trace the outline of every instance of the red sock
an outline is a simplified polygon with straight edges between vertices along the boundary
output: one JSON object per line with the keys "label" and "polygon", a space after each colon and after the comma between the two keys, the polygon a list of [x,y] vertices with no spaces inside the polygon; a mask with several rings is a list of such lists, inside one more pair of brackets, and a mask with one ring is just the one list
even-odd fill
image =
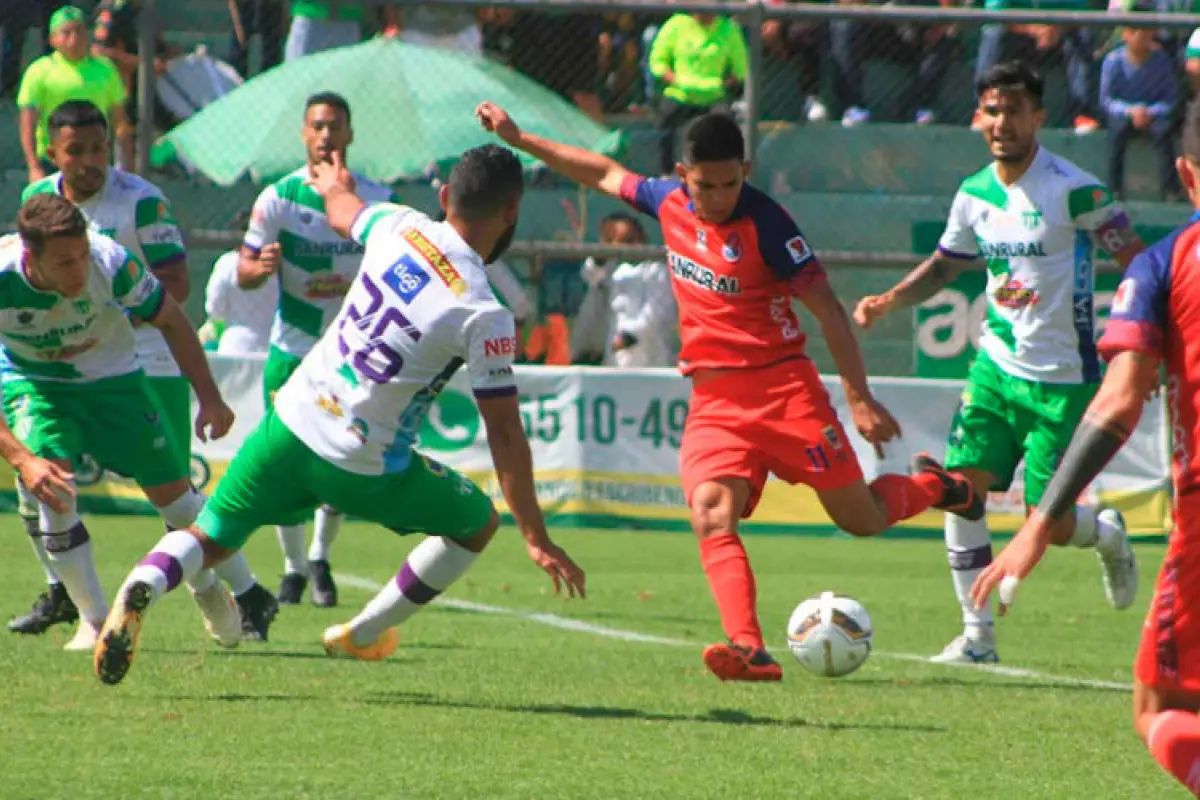
{"label": "red sock", "polygon": [[1200,798],[1200,717],[1193,713],[1177,710],[1169,710],[1158,713],[1151,724],[1147,739],[1147,747],[1157,762],[1195,795]]}
{"label": "red sock", "polygon": [[703,567],[720,613],[723,629],[731,642],[760,648],[765,645],[756,613],[756,584],[742,541],[736,534],[720,534],[700,540],[700,552]]}
{"label": "red sock", "polygon": [[944,491],[942,482],[935,474],[920,473],[911,476],[896,474],[884,474],[870,484],[871,492],[883,502],[887,510],[888,525],[913,517],[928,509],[943,497]]}

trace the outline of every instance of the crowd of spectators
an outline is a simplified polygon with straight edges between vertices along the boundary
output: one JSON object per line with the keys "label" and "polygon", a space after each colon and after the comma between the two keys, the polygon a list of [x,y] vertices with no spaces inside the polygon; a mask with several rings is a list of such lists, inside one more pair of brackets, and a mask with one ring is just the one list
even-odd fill
{"label": "crowd of spectators", "polygon": [[[1108,181],[1116,193],[1123,194],[1126,150],[1133,137],[1143,137],[1155,148],[1163,200],[1180,197],[1174,166],[1178,112],[1200,85],[1200,30],[1189,37],[1185,29],[1117,28],[1103,37],[1096,28],[1037,24],[989,25],[974,29],[941,23],[896,23],[847,17],[823,20],[770,17],[762,25],[764,69],[791,77],[792,121],[818,124],[833,120],[851,128],[882,119],[928,125],[938,121],[938,104],[956,62],[970,65],[977,75],[1001,59],[1028,58],[1058,81],[1067,107],[1060,114],[1077,135],[1108,135]],[[402,2],[366,6],[339,0],[231,0],[227,61],[243,77],[325,49],[350,45],[377,34],[483,56],[507,65],[551,89],[600,122],[639,116],[655,122],[660,172],[672,171],[678,130],[691,119],[713,109],[740,113],[749,66],[746,25],[736,17],[695,13],[539,11]],[[56,105],[68,99],[89,99],[111,116],[118,166],[130,166],[138,107],[135,101],[140,0],[99,0],[82,8],[55,0],[0,0],[0,89],[17,100],[20,138],[30,181],[47,173],[45,120]],[[673,315],[664,265],[590,261],[584,265],[549,263],[539,269],[537,309],[522,295],[510,299],[530,319],[529,358],[550,363],[579,362],[650,366],[670,364],[673,342],[656,340],[651,332]],[[866,76],[872,61],[890,65],[891,116],[873,107]],[[1057,10],[1098,10],[1094,0],[981,0],[987,9],[1039,7]],[[1108,11],[1193,12],[1192,0],[1111,0]],[[634,219],[607,218],[599,231],[606,242],[641,242],[644,235]],[[45,54],[21,72],[22,44],[34,31],[43,33]],[[155,43],[155,69],[161,74],[182,51],[160,35]],[[898,0],[901,4],[951,7],[964,0]],[[502,266],[498,285],[520,286]],[[159,107],[155,115],[160,127],[170,126],[169,116]],[[864,5],[877,0],[834,0],[843,5]],[[259,39],[253,67],[250,44]]]}

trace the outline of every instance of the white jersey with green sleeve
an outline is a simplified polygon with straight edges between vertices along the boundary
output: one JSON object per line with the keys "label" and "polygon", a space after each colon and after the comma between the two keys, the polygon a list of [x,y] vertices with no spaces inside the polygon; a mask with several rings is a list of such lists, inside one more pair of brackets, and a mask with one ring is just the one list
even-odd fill
{"label": "white jersey with green sleeve", "polygon": [[351,287],[342,311],[275,398],[275,413],[314,453],[345,471],[367,475],[393,474],[408,469],[421,424],[438,394],[465,363],[476,398],[516,395],[513,362],[516,349],[515,318],[494,297],[483,261],[448,223],[434,221],[410,208],[385,203],[365,207],[353,224],[352,239],[365,245],[363,267]]}
{"label": "white jersey with green sleeve", "polygon": [[159,312],[164,298],[163,289],[155,277],[127,250],[108,237],[90,233],[91,267],[88,283],[82,295],[72,298],[34,288],[28,281],[23,265],[24,247],[18,235],[0,237],[0,343],[4,352],[3,372],[5,378],[26,378],[31,380],[82,383],[133,373],[140,368],[135,354],[134,331],[129,315],[142,319],[151,319]]}
{"label": "white jersey with green sleeve", "polygon": [[[280,269],[280,298],[271,333],[271,346],[298,358],[307,354],[335,317],[362,262],[363,245],[341,237],[328,225],[323,198],[307,184],[308,169],[305,165],[262,191],[255,203],[243,246],[255,252],[272,243],[281,245],[283,263]],[[367,203],[395,201],[391,189],[354,173],[356,194]]]}
{"label": "white jersey with green sleeve", "polygon": [[1067,384],[1092,383],[1100,380],[1100,364],[1095,344],[1094,263],[1097,241],[1104,241],[1110,227],[1126,226],[1128,219],[1108,188],[1095,177],[1041,147],[1025,174],[1012,186],[1002,184],[992,164],[963,181],[953,201],[946,228],[937,248],[946,256],[970,259],[982,256],[986,260],[988,308],[979,347],[1005,372],[1026,380]]}
{"label": "white jersey with green sleeve", "polygon": [[[186,253],[181,232],[164,195],[155,185],[138,176],[109,166],[104,188],[78,206],[88,221],[91,231],[113,238],[153,272],[186,262]],[[161,332],[152,325],[140,325],[134,332],[138,362],[148,375],[155,377],[177,377],[181,373]],[[26,187],[22,197],[22,203],[35,194],[46,193],[62,194],[62,173],[56,173]]]}

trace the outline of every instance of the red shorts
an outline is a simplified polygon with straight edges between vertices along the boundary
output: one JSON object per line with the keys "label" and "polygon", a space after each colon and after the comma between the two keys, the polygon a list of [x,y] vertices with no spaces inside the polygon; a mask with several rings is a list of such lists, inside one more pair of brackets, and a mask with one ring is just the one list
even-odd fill
{"label": "red shorts", "polygon": [[707,379],[694,388],[680,450],[681,480],[689,506],[694,492],[700,484],[720,478],[740,478],[749,481],[752,494],[742,517],[749,517],[759,501],[769,473],[790,484],[803,483],[818,491],[837,489],[861,480],[863,475],[856,456],[811,360],[794,359],[760,369],[732,371]]}
{"label": "red shorts", "polygon": [[1200,693],[1200,515],[1200,503],[1188,503],[1196,508],[1189,520],[1181,518],[1180,509],[1176,510],[1176,528],[1172,534],[1166,557],[1160,571],[1144,625],[1135,664],[1135,678],[1144,685]]}

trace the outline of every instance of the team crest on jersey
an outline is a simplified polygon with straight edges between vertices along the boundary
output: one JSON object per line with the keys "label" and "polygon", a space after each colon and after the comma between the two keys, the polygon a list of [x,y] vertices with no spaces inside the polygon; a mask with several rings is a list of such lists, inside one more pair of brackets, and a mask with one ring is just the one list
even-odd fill
{"label": "team crest on jersey", "polygon": [[73,306],[76,312],[81,315],[85,315],[89,313],[91,308],[90,300],[86,298],[84,298],[73,301]]}
{"label": "team crest on jersey", "polygon": [[743,252],[742,244],[739,233],[733,232],[726,240],[722,248],[722,256],[727,262],[736,263],[741,259]]}
{"label": "team crest on jersey", "polygon": [[325,300],[342,298],[349,292],[350,282],[342,275],[335,273],[312,277],[305,285],[305,297],[314,300]]}
{"label": "team crest on jersey", "polygon": [[354,418],[348,428],[349,433],[355,437],[361,444],[365,444],[369,435],[369,426],[365,421],[359,418]]}
{"label": "team crest on jersey", "polygon": [[1035,230],[1041,225],[1043,218],[1043,213],[1041,209],[1035,206],[1033,209],[1021,212],[1021,217],[1024,227],[1029,230]]}
{"label": "team crest on jersey", "polygon": [[405,240],[419,252],[433,268],[435,273],[457,298],[466,292],[466,283],[458,272],[443,253],[438,248],[416,229],[410,229],[404,233]]}
{"label": "team crest on jersey", "polygon": [[18,325],[22,327],[28,327],[33,323],[34,316],[33,312],[27,311],[21,311],[17,313],[16,318]]}
{"label": "team crest on jersey", "polygon": [[707,242],[706,231],[697,228],[696,233],[696,243],[698,248],[703,249],[707,249]]}

